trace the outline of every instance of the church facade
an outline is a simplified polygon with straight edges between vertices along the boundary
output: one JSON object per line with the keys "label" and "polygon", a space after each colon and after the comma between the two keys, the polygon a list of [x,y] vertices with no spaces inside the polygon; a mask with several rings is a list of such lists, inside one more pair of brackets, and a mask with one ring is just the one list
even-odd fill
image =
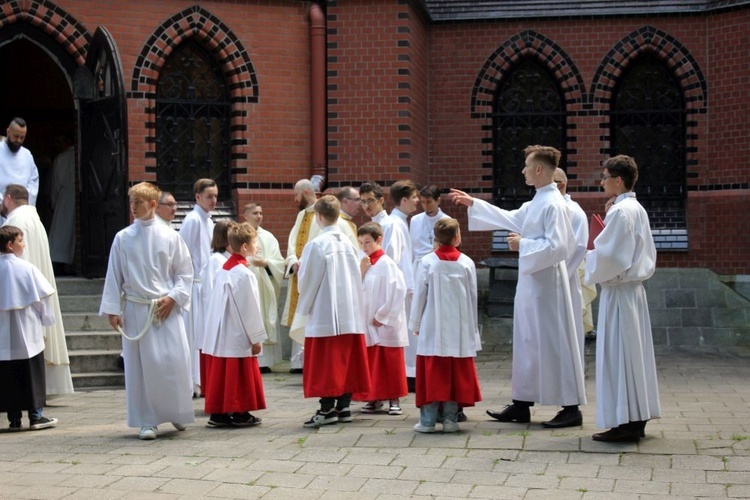
{"label": "church facade", "polygon": [[[510,209],[516,207],[533,195],[522,182],[523,147],[542,143],[560,148],[571,194],[589,214],[602,213],[605,200],[599,186],[602,161],[614,153],[634,155],[642,171],[636,191],[650,214],[661,267],[707,268],[722,275],[750,275],[750,238],[744,209],[750,201],[750,182],[747,177],[750,142],[745,120],[750,112],[750,34],[750,2],[738,0],[583,2],[470,2],[451,0],[331,0],[318,2],[286,0],[132,2],[81,0],[9,0],[0,5],[0,121],[22,115],[30,125],[27,142],[43,172],[52,137],[62,132],[73,135],[77,143],[79,260],[83,275],[101,275],[113,234],[128,223],[126,187],[138,181],[152,181],[186,203],[192,199],[192,182],[199,177],[214,177],[230,213],[252,200],[264,205],[265,226],[279,237],[283,247],[296,212],[291,191],[296,179],[312,177],[323,192],[372,180],[387,186],[400,178],[461,189]],[[476,260],[505,253],[503,233],[464,233],[463,250]],[[442,208],[465,224],[465,213],[444,201]]]}

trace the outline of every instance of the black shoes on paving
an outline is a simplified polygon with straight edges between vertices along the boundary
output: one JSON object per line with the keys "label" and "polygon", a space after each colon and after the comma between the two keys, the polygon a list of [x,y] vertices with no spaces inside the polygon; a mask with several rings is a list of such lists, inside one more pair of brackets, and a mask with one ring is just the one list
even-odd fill
{"label": "black shoes on paving", "polygon": [[610,430],[592,435],[592,439],[596,441],[605,442],[621,443],[626,442],[638,442],[641,438],[645,437],[645,428],[647,421],[635,421],[610,429]]}
{"label": "black shoes on paving", "polygon": [[555,429],[558,428],[577,427],[582,425],[582,414],[578,407],[568,409],[568,408],[562,409],[552,420],[543,422],[540,424],[546,428],[551,428]]}
{"label": "black shoes on paving", "polygon": [[501,422],[505,422],[530,423],[530,410],[528,406],[520,405],[514,403],[506,406],[500,413],[493,410],[486,410],[487,415]]}

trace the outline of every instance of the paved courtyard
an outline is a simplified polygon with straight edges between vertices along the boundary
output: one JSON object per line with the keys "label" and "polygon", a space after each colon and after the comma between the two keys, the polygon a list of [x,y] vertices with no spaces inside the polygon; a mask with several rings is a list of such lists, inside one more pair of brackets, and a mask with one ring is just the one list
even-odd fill
{"label": "paved courtyard", "polygon": [[242,429],[208,429],[200,400],[195,400],[196,422],[183,433],[162,425],[157,441],[139,441],[136,430],[125,427],[124,390],[99,390],[53,399],[44,414],[60,419],[59,428],[43,431],[0,434],[0,498],[157,498],[358,499],[424,498],[567,499],[750,498],[750,361],[729,355],[667,352],[657,356],[664,418],[648,424],[647,437],[638,444],[617,445],[594,442],[594,358],[588,357],[588,407],[583,408],[584,427],[552,431],[544,429],[538,423],[555,415],[556,407],[534,407],[531,424],[503,424],[487,419],[485,409],[499,408],[509,400],[510,352],[502,349],[483,353],[476,359],[485,400],[466,412],[469,418],[456,435],[421,435],[411,431],[419,412],[413,405],[413,395],[402,402],[403,416],[360,415],[355,404],[355,422],[305,430],[301,425],[315,410],[317,401],[302,399],[301,376],[279,371],[264,376],[268,410],[256,413],[263,418],[262,426]]}

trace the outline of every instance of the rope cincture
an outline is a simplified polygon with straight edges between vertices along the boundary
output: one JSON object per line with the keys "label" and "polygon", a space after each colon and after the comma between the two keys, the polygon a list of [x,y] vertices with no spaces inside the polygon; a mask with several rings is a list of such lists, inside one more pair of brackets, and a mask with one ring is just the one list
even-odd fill
{"label": "rope cincture", "polygon": [[149,305],[148,316],[145,325],[139,334],[134,337],[129,337],[118,324],[115,329],[127,340],[133,342],[139,341],[148,331],[154,322],[159,325],[160,320],[155,317],[156,308],[159,299],[145,299],[135,296],[125,295],[125,299],[131,302],[145,305]]}

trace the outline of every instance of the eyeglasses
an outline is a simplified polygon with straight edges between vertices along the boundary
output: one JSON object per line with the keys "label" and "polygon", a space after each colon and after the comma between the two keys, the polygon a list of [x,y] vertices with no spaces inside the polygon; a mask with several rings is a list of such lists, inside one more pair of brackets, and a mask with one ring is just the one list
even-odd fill
{"label": "eyeglasses", "polygon": [[359,202],[360,204],[367,205],[371,205],[377,202],[379,200],[376,198],[368,198],[366,199],[360,199]]}
{"label": "eyeglasses", "polygon": [[362,200],[359,198],[346,198],[344,199],[355,203],[361,203]]}

